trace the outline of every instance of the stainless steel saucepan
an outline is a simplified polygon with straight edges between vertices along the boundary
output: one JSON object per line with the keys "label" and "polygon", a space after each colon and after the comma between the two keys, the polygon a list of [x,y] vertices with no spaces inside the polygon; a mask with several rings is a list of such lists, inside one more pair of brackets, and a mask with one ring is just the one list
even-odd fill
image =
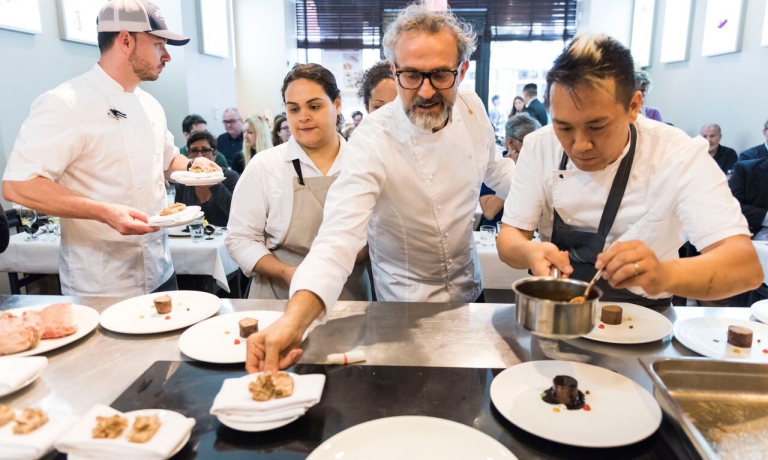
{"label": "stainless steel saucepan", "polygon": [[558,269],[554,269],[551,277],[542,276],[525,278],[514,283],[512,288],[516,296],[516,321],[532,333],[536,335],[548,338],[573,338],[582,336],[589,333],[595,325],[595,312],[602,293],[601,288],[593,287],[586,301],[579,303],[570,303],[571,299],[583,295],[588,283],[583,281],[560,278]]}

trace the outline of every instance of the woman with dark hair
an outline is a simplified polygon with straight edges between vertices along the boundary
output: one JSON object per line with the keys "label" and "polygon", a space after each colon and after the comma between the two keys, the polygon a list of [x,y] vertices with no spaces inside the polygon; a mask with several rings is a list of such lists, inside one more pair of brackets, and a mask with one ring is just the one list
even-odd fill
{"label": "woman with dark hair", "polygon": [[[259,153],[247,166],[234,194],[226,244],[230,254],[247,276],[253,275],[248,298],[273,299],[289,299],[289,289],[294,272],[309,251],[322,222],[325,199],[328,189],[339,175],[347,142],[335,131],[341,110],[340,92],[331,72],[317,64],[296,64],[284,79],[282,93],[287,112],[287,120],[292,136],[286,143]],[[369,277],[364,262],[367,251],[363,250],[358,257],[357,263],[342,292],[341,298],[347,300],[371,300],[371,291]]]}
{"label": "woman with dark hair", "polygon": [[513,102],[513,106],[508,118],[516,115],[521,113],[525,113],[525,103],[524,99],[520,96],[516,96]]}
{"label": "woman with dark hair", "polygon": [[358,97],[362,99],[364,103],[366,111],[370,114],[379,108],[395,99],[397,95],[396,84],[389,62],[385,61],[380,61],[365,71],[362,76],[358,84],[359,88],[358,93]]}
{"label": "woman with dark hair", "polygon": [[280,145],[288,141],[291,137],[291,133],[289,125],[285,116],[281,115],[275,116],[274,123],[272,129],[272,142],[274,146]]}

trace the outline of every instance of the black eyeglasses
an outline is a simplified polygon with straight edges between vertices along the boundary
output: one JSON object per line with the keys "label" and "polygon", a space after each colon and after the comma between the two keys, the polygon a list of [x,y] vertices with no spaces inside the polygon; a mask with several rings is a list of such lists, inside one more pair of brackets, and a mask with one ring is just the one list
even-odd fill
{"label": "black eyeglasses", "polygon": [[208,155],[213,153],[215,149],[209,148],[205,148],[201,149],[188,149],[188,153],[191,155]]}
{"label": "black eyeglasses", "polygon": [[422,85],[425,79],[429,79],[430,84],[433,88],[442,90],[449,89],[454,86],[459,71],[458,68],[455,70],[437,70],[429,72],[423,72],[407,70],[395,72],[396,77],[399,84],[402,88],[410,90],[419,89]]}

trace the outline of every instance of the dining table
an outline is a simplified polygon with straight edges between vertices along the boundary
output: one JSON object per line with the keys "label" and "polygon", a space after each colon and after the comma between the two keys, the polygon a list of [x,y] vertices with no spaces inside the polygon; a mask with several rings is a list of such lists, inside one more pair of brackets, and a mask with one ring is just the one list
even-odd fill
{"label": "dining table", "polygon": [[[305,350],[295,372],[320,372],[328,376],[320,409],[314,408],[294,422],[271,432],[244,433],[225,427],[207,413],[223,379],[245,375],[243,364],[216,365],[197,362],[180,352],[179,339],[184,330],[144,335],[119,334],[100,327],[77,341],[45,354],[50,363],[34,384],[0,399],[0,403],[16,407],[39,407],[46,411],[81,416],[98,403],[124,410],[155,407],[172,408],[198,420],[189,443],[173,458],[258,458],[291,459],[305,458],[322,442],[346,428],[369,420],[398,415],[432,415],[452,420],[482,431],[500,442],[520,459],[632,458],[637,459],[695,459],[699,457],[675,421],[664,415],[660,428],[648,438],[627,446],[598,449],[565,445],[533,435],[508,422],[494,406],[487,391],[494,377],[505,369],[530,361],[561,360],[592,364],[622,374],[653,394],[653,383],[640,360],[698,356],[669,334],[664,339],[638,345],[619,345],[580,338],[560,340],[543,338],[530,334],[515,321],[515,304],[462,304],[337,301],[323,322],[313,325],[301,347]],[[102,312],[120,299],[104,297],[0,296],[0,310],[70,301]],[[749,308],[669,307],[654,309],[673,322],[697,317],[750,319]],[[276,300],[222,299],[219,315],[245,311],[284,311],[287,302]],[[324,364],[328,355],[352,350],[364,351],[366,362],[337,366]],[[54,452],[47,458],[65,458]]]}
{"label": "dining table", "polygon": [[[225,245],[225,229],[196,242],[187,234],[183,236],[169,236],[169,243],[174,269],[177,275],[202,275],[210,278],[208,290],[215,291],[215,285],[227,292],[231,291],[229,280],[236,277],[239,267],[229,254]],[[11,236],[8,248],[0,256],[0,272],[8,272],[12,294],[21,294],[20,289],[25,283],[25,278],[34,279],[44,275],[57,275],[59,271],[60,236],[47,233],[39,233],[36,240],[26,240],[30,236],[25,233],[18,233]],[[18,278],[20,273],[25,275],[23,279]]]}

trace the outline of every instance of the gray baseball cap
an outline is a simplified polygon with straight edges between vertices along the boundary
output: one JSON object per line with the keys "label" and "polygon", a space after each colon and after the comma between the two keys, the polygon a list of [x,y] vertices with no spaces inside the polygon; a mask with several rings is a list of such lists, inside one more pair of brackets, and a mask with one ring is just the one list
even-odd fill
{"label": "gray baseball cap", "polygon": [[101,10],[97,19],[97,32],[119,32],[124,30],[130,32],[145,32],[166,39],[168,45],[179,46],[187,44],[190,38],[169,31],[162,13],[158,6],[145,0],[110,0]]}

